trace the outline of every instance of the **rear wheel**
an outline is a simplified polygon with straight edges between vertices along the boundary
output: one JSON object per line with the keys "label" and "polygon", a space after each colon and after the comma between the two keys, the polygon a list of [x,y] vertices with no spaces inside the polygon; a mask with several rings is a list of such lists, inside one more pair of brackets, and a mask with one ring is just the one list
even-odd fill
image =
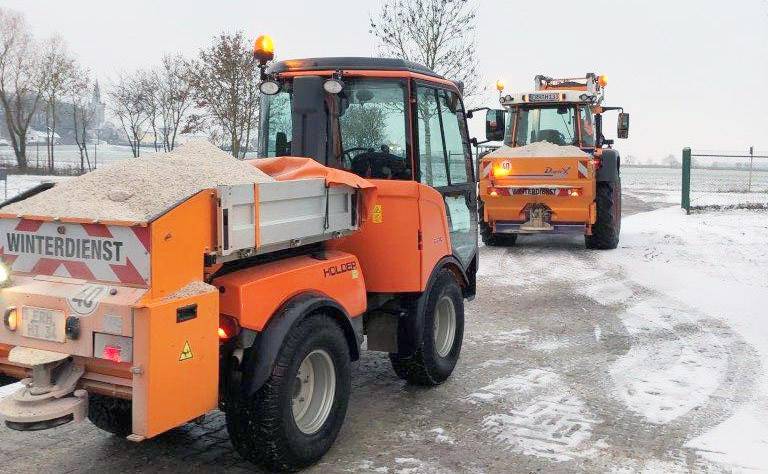
{"label": "rear wheel", "polygon": [[389,354],[394,370],[399,377],[415,385],[434,386],[443,383],[452,373],[458,360],[462,345],[464,325],[464,310],[461,289],[453,273],[444,267],[439,273],[429,291],[421,319],[423,323],[423,334],[420,346],[413,355]]}
{"label": "rear wheel", "polygon": [[597,195],[596,199],[597,217],[596,223],[592,227],[592,235],[585,236],[585,242],[588,249],[613,249],[618,246],[621,222],[621,184],[620,179],[614,182],[597,182]]}
{"label": "rear wheel", "polygon": [[132,404],[130,400],[119,399],[90,393],[88,401],[88,418],[95,426],[105,431],[121,437],[126,437],[132,433]]}
{"label": "rear wheel", "polygon": [[333,443],[344,421],[351,387],[351,367],[349,349],[342,330],[331,317],[318,313],[299,322],[287,335],[273,367],[272,374],[265,384],[253,397],[246,399],[239,398],[227,404],[226,417],[228,431],[234,447],[245,459],[274,471],[295,471],[314,463],[324,455]]}

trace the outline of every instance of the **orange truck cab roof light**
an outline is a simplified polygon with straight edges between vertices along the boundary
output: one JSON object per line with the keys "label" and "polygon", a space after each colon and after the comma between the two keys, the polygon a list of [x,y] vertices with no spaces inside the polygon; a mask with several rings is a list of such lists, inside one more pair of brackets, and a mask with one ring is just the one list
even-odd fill
{"label": "orange truck cab roof light", "polygon": [[254,43],[254,57],[262,63],[266,63],[274,58],[274,43],[270,35],[262,35],[257,38]]}

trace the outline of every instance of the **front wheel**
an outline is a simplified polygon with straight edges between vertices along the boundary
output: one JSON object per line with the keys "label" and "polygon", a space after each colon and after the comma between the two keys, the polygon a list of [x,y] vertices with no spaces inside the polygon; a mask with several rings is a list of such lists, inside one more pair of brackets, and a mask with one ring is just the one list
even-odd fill
{"label": "front wheel", "polygon": [[597,213],[597,219],[592,228],[592,235],[585,236],[585,243],[587,248],[592,249],[614,249],[618,246],[621,223],[621,183],[620,178],[613,182],[597,182],[597,189],[596,203]]}
{"label": "front wheel", "polygon": [[424,313],[421,315],[410,314],[410,317],[420,317],[423,322],[422,341],[415,353],[408,355],[390,353],[390,359],[394,370],[399,377],[415,385],[434,386],[443,383],[452,373],[458,360],[462,345],[464,326],[464,315],[463,298],[460,287],[453,272],[443,267],[425,296]]}
{"label": "front wheel", "polygon": [[345,418],[351,387],[351,366],[349,348],[341,328],[331,317],[318,312],[302,320],[294,326],[286,337],[275,361],[270,378],[254,396],[246,399],[239,398],[227,404],[226,413],[227,428],[234,446],[241,456],[272,471],[295,471],[317,462],[328,450],[336,438]]}

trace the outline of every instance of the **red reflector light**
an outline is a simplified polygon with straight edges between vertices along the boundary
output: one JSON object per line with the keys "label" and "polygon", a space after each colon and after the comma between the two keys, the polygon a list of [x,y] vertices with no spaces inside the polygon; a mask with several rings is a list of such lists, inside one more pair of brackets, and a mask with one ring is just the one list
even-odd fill
{"label": "red reflector light", "polygon": [[238,323],[236,319],[225,315],[220,315],[220,323],[218,329],[218,335],[221,341],[230,339],[235,336],[240,332],[240,328]]}
{"label": "red reflector light", "polygon": [[103,349],[103,358],[109,360],[113,362],[121,362],[121,354],[122,348],[118,346],[113,346],[105,345]]}

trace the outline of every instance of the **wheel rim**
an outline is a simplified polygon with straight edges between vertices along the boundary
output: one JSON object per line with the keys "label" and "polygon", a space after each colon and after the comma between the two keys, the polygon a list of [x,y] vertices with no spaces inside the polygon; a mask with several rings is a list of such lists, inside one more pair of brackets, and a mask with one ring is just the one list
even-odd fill
{"label": "wheel rim", "polygon": [[453,347],[456,329],[456,313],[453,301],[449,296],[444,296],[437,302],[434,322],[434,335],[435,347],[437,354],[441,357],[447,356]]}
{"label": "wheel rim", "polygon": [[334,364],[329,354],[325,350],[319,349],[313,351],[305,357],[299,367],[294,386],[292,402],[292,411],[295,423],[301,432],[308,435],[317,432],[326,421],[331,411],[335,395],[336,378]]}

